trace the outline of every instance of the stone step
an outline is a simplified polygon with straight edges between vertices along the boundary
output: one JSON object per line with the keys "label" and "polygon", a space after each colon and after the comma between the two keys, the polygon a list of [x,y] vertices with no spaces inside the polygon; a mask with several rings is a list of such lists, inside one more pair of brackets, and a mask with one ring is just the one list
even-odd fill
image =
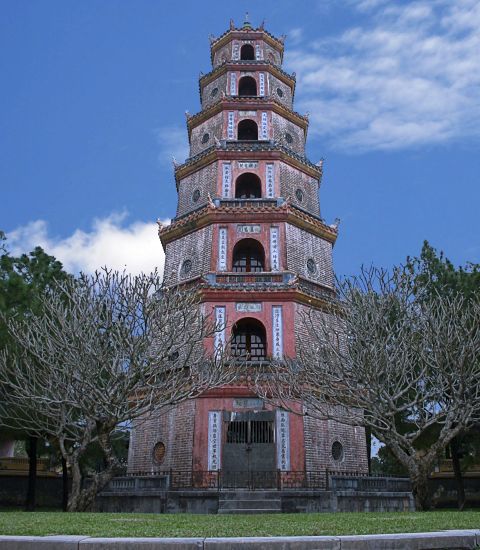
{"label": "stone step", "polygon": [[219,509],[236,509],[234,508],[243,509],[281,509],[281,499],[271,499],[262,501],[260,500],[248,500],[239,499],[235,500],[219,500]]}
{"label": "stone step", "polygon": [[255,514],[276,514],[281,513],[281,509],[276,508],[274,509],[263,508],[261,509],[255,509],[251,508],[247,509],[241,509],[235,508],[233,509],[219,509],[217,514],[250,514],[248,515]]}

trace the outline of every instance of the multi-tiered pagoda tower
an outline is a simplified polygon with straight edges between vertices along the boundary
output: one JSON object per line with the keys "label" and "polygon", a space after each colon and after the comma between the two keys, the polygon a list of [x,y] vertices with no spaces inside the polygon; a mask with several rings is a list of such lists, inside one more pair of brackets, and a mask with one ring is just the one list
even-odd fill
{"label": "multi-tiered pagoda tower", "polygon": [[[211,39],[212,71],[199,78],[201,111],[193,116],[186,114],[191,156],[175,169],[178,200],[177,214],[169,226],[160,229],[159,235],[166,254],[164,278],[167,285],[198,284],[202,291],[204,306],[226,330],[216,335],[216,342],[206,342],[213,354],[213,345],[231,345],[233,354],[247,356],[252,363],[285,356],[294,357],[300,341],[309,339],[302,322],[305,312],[312,308],[320,310],[335,297],[333,287],[332,248],[337,237],[337,226],[328,225],[321,219],[318,193],[323,165],[310,162],[304,154],[309,118],[294,111],[295,75],[287,74],[282,68],[284,44],[261,27],[255,29],[246,21],[241,28],[230,27],[221,37]],[[148,472],[171,470],[197,473],[191,483],[202,485],[207,478],[200,473],[221,471],[224,482],[247,483],[255,474],[266,485],[278,481],[278,470],[299,480],[304,472],[322,472],[326,470],[367,471],[367,460],[364,430],[328,420],[323,421],[274,409],[242,386],[231,386],[211,391],[199,398],[184,403],[164,414],[144,421],[132,433],[128,470]]]}

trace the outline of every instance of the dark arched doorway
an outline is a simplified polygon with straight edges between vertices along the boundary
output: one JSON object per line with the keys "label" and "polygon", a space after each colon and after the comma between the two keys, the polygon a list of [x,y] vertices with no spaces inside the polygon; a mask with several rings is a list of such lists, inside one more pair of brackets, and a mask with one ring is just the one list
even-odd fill
{"label": "dark arched doorway", "polygon": [[235,198],[250,199],[261,198],[262,191],[261,190],[261,182],[259,177],[252,173],[244,173],[238,177],[236,181],[235,194]]}
{"label": "dark arched doorway", "polygon": [[263,247],[260,242],[254,239],[241,239],[235,246],[233,251],[232,272],[261,272],[265,271],[265,255]]}
{"label": "dark arched doorway", "polygon": [[257,96],[257,87],[256,80],[252,77],[246,76],[241,78],[239,82],[238,93],[239,96]]}
{"label": "dark arched doorway", "polygon": [[241,60],[253,60],[255,59],[254,50],[253,46],[249,44],[244,44],[241,48]]}
{"label": "dark arched doorway", "polygon": [[258,320],[251,318],[244,318],[235,323],[232,330],[231,350],[233,357],[240,357],[249,361],[260,361],[265,360],[267,351],[266,346],[266,331],[264,325]]}
{"label": "dark arched doorway", "polygon": [[246,119],[241,121],[238,125],[238,140],[258,141],[258,127],[255,121],[250,119]]}

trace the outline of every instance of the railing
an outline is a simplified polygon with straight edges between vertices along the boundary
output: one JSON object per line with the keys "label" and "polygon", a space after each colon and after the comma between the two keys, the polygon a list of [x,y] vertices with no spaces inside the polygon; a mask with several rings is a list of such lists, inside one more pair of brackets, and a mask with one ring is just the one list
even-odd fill
{"label": "railing", "polygon": [[280,205],[283,203],[283,199],[269,198],[243,199],[239,198],[237,199],[215,199],[214,202],[217,207],[221,206],[237,208],[244,207],[254,208],[271,207],[275,207]]}
{"label": "railing", "polygon": [[211,273],[206,276],[207,281],[211,284],[262,284],[266,283],[273,284],[287,284],[294,278],[294,274],[289,272],[237,272],[233,273]]}
{"label": "railing", "polygon": [[123,493],[128,492],[139,491],[147,493],[153,491],[166,490],[169,486],[168,474],[163,474],[161,475],[135,476],[117,477],[110,481],[108,485],[104,490],[106,492]]}
{"label": "railing", "polygon": [[[433,474],[443,473],[447,473],[449,474],[453,473],[453,463],[452,459],[440,459],[436,468]],[[465,473],[471,473],[476,472],[474,473],[480,472],[480,463],[471,464],[465,468]]]}
{"label": "railing", "polygon": [[105,491],[120,493],[135,491],[148,492],[163,490],[178,490],[201,489],[205,490],[238,489],[246,488],[251,490],[260,489],[285,490],[325,490],[357,492],[407,492],[411,490],[409,478],[395,478],[380,476],[370,476],[364,472],[350,471],[285,471],[275,470],[261,471],[257,470],[233,471],[205,471],[175,470],[152,472],[131,472],[124,477],[113,479]]}
{"label": "railing", "polygon": [[[6,457],[4,458],[0,458],[0,470],[17,471],[28,471],[29,467],[29,458]],[[48,471],[50,468],[50,461],[47,459],[37,459],[37,471]]]}
{"label": "railing", "polygon": [[379,476],[357,475],[334,475],[330,472],[327,476],[327,487],[331,489],[335,492],[340,491],[367,492],[411,492],[411,483],[409,478],[396,478]]}
{"label": "railing", "polygon": [[296,489],[309,490],[324,490],[327,486],[327,477],[326,472],[304,471],[296,471],[280,472],[279,470],[278,475],[279,476],[278,485],[279,489],[286,490]]}

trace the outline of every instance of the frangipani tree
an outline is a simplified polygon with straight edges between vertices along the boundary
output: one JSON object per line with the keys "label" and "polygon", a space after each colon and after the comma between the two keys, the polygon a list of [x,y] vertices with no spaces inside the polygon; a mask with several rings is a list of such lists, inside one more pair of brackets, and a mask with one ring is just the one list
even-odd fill
{"label": "frangipani tree", "polygon": [[[308,341],[299,342],[297,358],[273,365],[255,377],[256,391],[287,406],[293,400],[303,402],[305,414],[338,420],[340,409],[342,422],[369,427],[377,438],[388,446],[409,472],[417,507],[424,510],[430,507],[427,479],[441,453],[456,435],[476,422],[480,416],[480,306],[478,295],[466,297],[458,293],[437,293],[424,300],[410,269],[398,268],[392,274],[379,270],[370,270],[357,277],[339,283],[339,302],[324,311],[314,311],[304,319],[309,336]],[[419,443],[430,440],[428,446]]]}
{"label": "frangipani tree", "polygon": [[[88,509],[98,493],[118,471],[119,464],[112,447],[111,436],[116,427],[154,410],[158,411],[200,394],[207,389],[228,382],[231,377],[221,353],[211,357],[206,354],[204,343],[218,329],[203,312],[198,293],[193,290],[163,288],[158,274],[133,276],[105,270],[92,276],[83,275],[78,279],[59,282],[43,299],[42,315],[8,321],[8,329],[19,350],[16,354],[4,352],[0,357],[0,382],[3,388],[3,400],[0,404],[0,416],[4,425],[18,424],[18,415],[11,416],[12,411],[25,410],[20,422],[32,433],[47,434],[57,442],[72,472],[72,486],[68,507],[71,511]],[[97,441],[105,456],[106,468],[94,476],[91,484],[83,489],[80,458],[93,441]]]}

